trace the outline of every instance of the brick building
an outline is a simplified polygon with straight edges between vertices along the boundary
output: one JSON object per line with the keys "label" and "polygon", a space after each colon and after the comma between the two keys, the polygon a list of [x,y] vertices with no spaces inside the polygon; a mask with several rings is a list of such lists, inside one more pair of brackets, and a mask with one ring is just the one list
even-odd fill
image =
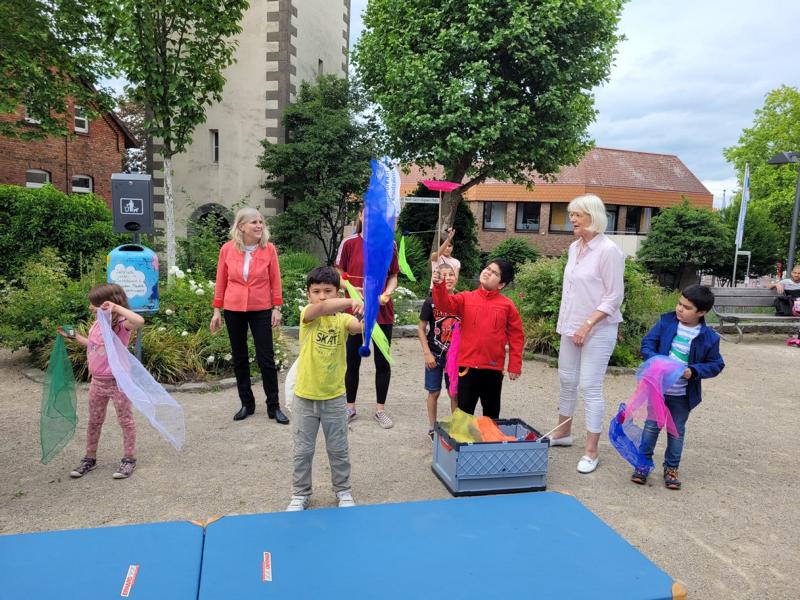
{"label": "brick building", "polygon": [[[578,165],[564,167],[554,183],[537,178],[533,188],[492,179],[468,189],[464,198],[474,215],[478,226],[478,240],[482,249],[489,250],[510,235],[528,240],[546,255],[560,255],[573,240],[566,208],[570,200],[582,194],[594,193],[605,202],[609,218],[607,233],[628,255],[633,256],[649,230],[651,220],[660,210],[680,203],[685,195],[693,206],[712,208],[713,196],[677,156],[603,148],[594,148],[587,153]],[[442,177],[443,169],[423,172],[415,168],[408,175],[401,176],[401,195],[413,194],[421,179]]]}
{"label": "brick building", "polygon": [[[96,119],[90,121],[81,108],[70,104],[69,134],[64,136],[53,136],[40,140],[26,140],[0,137],[0,183],[36,188],[48,183],[66,193],[83,193],[92,192],[101,197],[110,205],[111,197],[111,173],[120,172],[122,158],[126,149],[138,147],[138,142],[117,116],[113,112],[103,113]],[[0,115],[0,119],[17,120],[24,117],[25,107],[20,107],[16,115]],[[32,128],[37,126],[35,121],[28,120]]]}

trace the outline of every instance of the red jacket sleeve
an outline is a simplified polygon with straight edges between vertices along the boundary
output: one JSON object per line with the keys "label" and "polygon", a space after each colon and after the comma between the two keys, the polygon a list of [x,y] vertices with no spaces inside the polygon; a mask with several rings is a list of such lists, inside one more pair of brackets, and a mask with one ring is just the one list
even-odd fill
{"label": "red jacket sleeve", "polygon": [[452,295],[448,293],[444,282],[443,281],[433,286],[432,293],[433,302],[437,309],[449,314],[462,316],[463,300],[462,293]]}
{"label": "red jacket sleeve", "polygon": [[278,306],[282,305],[282,286],[280,269],[277,251],[273,244],[269,244],[268,249],[271,255],[268,269],[271,292],[271,301],[273,306]]}
{"label": "red jacket sleeve", "polygon": [[524,345],[524,337],[522,321],[515,305],[509,300],[510,305],[508,318],[506,326],[506,333],[508,341],[509,349],[508,372],[517,374],[521,374],[522,370],[522,356]]}
{"label": "red jacket sleeve", "polygon": [[227,260],[227,253],[229,246],[227,243],[221,247],[218,259],[213,305],[214,308],[223,308],[224,304],[224,296],[228,281]]}

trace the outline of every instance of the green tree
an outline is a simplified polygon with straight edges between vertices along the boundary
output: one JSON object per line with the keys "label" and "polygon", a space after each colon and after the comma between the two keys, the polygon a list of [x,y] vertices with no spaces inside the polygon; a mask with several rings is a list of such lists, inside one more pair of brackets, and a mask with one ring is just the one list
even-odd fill
{"label": "green tree", "polygon": [[[769,209],[765,203],[752,203],[748,204],[741,250],[751,251],[751,266],[750,274],[756,276],[764,275],[774,271],[777,256],[782,256],[783,251],[781,231],[772,219]],[[712,271],[714,275],[728,280],[732,277],[735,235],[742,198],[738,197],[730,206],[720,211],[720,217],[723,222],[730,232],[730,247],[726,250],[725,259],[718,267]],[[737,263],[737,280],[743,279],[746,275],[747,261],[746,257],[740,257]]]}
{"label": "green tree", "polygon": [[110,4],[103,16],[103,27],[113,38],[111,45],[113,56],[131,85],[128,91],[132,99],[143,103],[148,109],[143,126],[149,135],[160,140],[160,152],[164,161],[164,207],[166,230],[167,267],[171,270],[176,262],[176,248],[172,178],[172,156],[182,152],[191,141],[194,128],[206,120],[205,107],[221,100],[225,80],[222,71],[235,61],[234,53],[238,43],[233,39],[241,31],[240,22],[249,2],[245,0],[195,0],[191,2],[177,2],[173,0],[105,0]]}
{"label": "green tree", "polygon": [[779,152],[786,151],[800,152],[800,90],[795,87],[783,86],[768,93],[763,106],[755,111],[755,117],[752,127],[743,130],[737,145],[724,149],[724,157],[736,167],[740,182],[744,179],[745,164],[750,164],[750,188],[751,204],[765,206],[770,219],[778,226],[781,235],[775,259],[787,256],[791,223],[799,167],[795,163],[779,166],[768,165],[766,161]]}
{"label": "green tree", "polygon": [[[113,61],[104,50],[105,35],[97,25],[98,17],[105,5],[105,0],[2,0],[0,7],[0,115],[16,117],[0,119],[0,135],[21,137],[27,139],[66,134],[68,130],[68,103],[70,99],[85,109],[91,119],[100,110],[106,110],[113,106],[112,96],[107,91],[98,87],[99,80],[114,75]],[[37,126],[31,126],[26,117],[38,121]],[[23,104],[26,108],[25,114],[20,113],[19,109]]]}
{"label": "green tree", "polygon": [[622,37],[615,32],[624,0],[567,0],[556,2],[525,0],[370,0],[364,14],[364,31],[354,50],[354,60],[358,74],[385,127],[392,156],[430,168],[441,163],[447,180],[465,183],[460,189],[444,195],[443,227],[451,225],[464,192],[489,177],[521,183],[533,183],[534,170],[545,177],[557,173],[561,165],[576,164],[591,146],[586,127],[595,119],[591,89],[607,79],[617,43]]}
{"label": "green tree", "polygon": [[709,210],[690,206],[685,197],[681,204],[664,210],[654,218],[649,232],[638,252],[638,259],[668,287],[674,288],[679,286],[684,275],[692,270],[699,270],[719,272],[721,265],[725,264],[727,253],[732,252],[733,240],[731,230],[723,224],[718,214]]}
{"label": "green tree", "polygon": [[313,83],[301,83],[297,102],[286,109],[283,119],[287,136],[286,144],[274,144],[267,140],[261,141],[264,151],[257,164],[269,177],[263,186],[277,198],[283,199],[285,210],[270,221],[270,228],[275,242],[286,249],[312,250],[314,242],[321,245],[328,264],[333,264],[342,237],[345,224],[353,220],[358,206],[351,200],[363,194],[368,187],[371,170],[370,158],[376,154],[375,128],[370,120],[358,120],[357,115],[363,106],[355,89],[347,80],[326,74]]}
{"label": "green tree", "polygon": [[518,237],[507,237],[490,251],[488,255],[487,261],[497,258],[503,258],[511,262],[516,273],[522,265],[528,262],[534,262],[539,259],[541,255],[540,251],[526,240]]}
{"label": "green tree", "polygon": [[[453,242],[453,256],[461,262],[460,278],[476,276],[481,266],[480,251],[477,240],[477,227],[474,216],[466,203],[460,203],[457,209],[454,226],[456,232]],[[426,249],[436,244],[435,231],[431,231],[431,224],[436,223],[438,212],[438,206],[430,204],[407,204],[403,209],[398,220],[398,228],[420,239]],[[426,190],[427,194],[420,190],[413,195],[423,197],[432,193]]]}
{"label": "green tree", "polygon": [[[144,104],[130,97],[130,94],[122,94],[115,98],[116,105],[114,111],[141,145],[143,146],[147,137],[147,133],[144,127],[146,112]],[[146,172],[146,160],[144,147],[127,149],[122,160],[122,170],[127,173],[138,172]]]}

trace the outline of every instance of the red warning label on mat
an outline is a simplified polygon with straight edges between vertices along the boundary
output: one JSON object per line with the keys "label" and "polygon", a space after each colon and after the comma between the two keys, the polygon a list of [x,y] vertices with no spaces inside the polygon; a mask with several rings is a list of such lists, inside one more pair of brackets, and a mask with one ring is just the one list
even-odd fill
{"label": "red warning label on mat", "polygon": [[129,565],[129,566],[124,582],[121,592],[121,597],[128,597],[135,582],[138,574],[139,569],[139,565]]}
{"label": "red warning label on mat", "polygon": [[262,582],[272,582],[272,575],[271,552],[264,552],[262,562]]}

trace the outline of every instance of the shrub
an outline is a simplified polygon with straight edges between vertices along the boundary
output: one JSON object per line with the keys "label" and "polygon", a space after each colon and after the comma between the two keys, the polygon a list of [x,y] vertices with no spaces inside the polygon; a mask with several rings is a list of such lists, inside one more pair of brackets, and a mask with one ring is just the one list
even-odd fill
{"label": "shrub", "polygon": [[488,254],[486,262],[487,263],[496,258],[503,258],[511,262],[514,268],[514,272],[517,273],[522,265],[528,262],[535,262],[540,258],[541,254],[538,249],[529,244],[526,240],[518,237],[508,237],[492,249]]}
{"label": "shrub", "polygon": [[218,259],[220,248],[228,239],[228,233],[224,227],[225,223],[221,216],[213,214],[208,214],[194,225],[190,235],[185,239],[178,240],[178,263],[184,265],[199,275],[207,279],[215,280]]}
{"label": "shrub", "polygon": [[[195,280],[193,270],[179,271],[170,286],[162,282],[161,293],[161,309],[157,314],[146,317],[147,323],[139,332],[142,336],[142,362],[155,378],[165,384],[232,376],[229,339],[224,331],[213,334],[209,331],[214,282],[199,278]],[[45,368],[55,338],[57,325],[67,323],[73,324],[78,332],[86,335],[94,317],[88,308],[87,294],[92,287],[105,281],[105,274],[99,263],[76,281],[68,276],[66,267],[53,250],[48,249],[25,264],[19,288],[4,288],[0,293],[0,346],[16,350],[24,347],[30,351],[33,363],[40,368]],[[77,344],[68,344],[68,351],[77,379],[88,378],[85,348]],[[277,367],[287,369],[290,357],[277,330],[274,334],[274,348]],[[250,357],[256,356],[250,341]],[[136,333],[131,340],[132,350]]]}
{"label": "shrub", "polygon": [[[414,291],[415,295],[427,295],[430,286],[431,276],[430,255],[427,248],[423,247],[423,243],[419,237],[412,235],[407,235],[405,238],[405,253],[406,259],[416,279],[416,282],[409,281],[403,273],[398,274],[399,280],[405,287]],[[396,241],[399,247],[402,235],[399,231],[396,236]]]}
{"label": "shrub", "polygon": [[288,252],[279,255],[279,260],[281,271],[283,302],[282,310],[283,324],[289,326],[299,326],[300,309],[307,304],[306,283],[307,274],[313,269],[320,266],[321,262],[319,258],[309,253],[303,252]]}
{"label": "shrub", "polygon": [[24,263],[45,248],[55,249],[63,264],[66,274],[77,278],[98,253],[107,253],[109,249],[122,243],[123,238],[113,233],[111,213],[102,199],[90,194],[79,194],[67,195],[48,185],[38,189],[32,189],[0,184],[0,278],[17,277]]}
{"label": "shrub", "polygon": [[[510,295],[520,310],[526,337],[526,350],[556,356],[561,338],[555,331],[560,307],[563,276],[567,256],[557,258],[548,258],[522,265],[516,279],[515,294]],[[652,326],[668,304],[671,297],[667,296],[638,262],[627,259],[624,274],[625,298],[622,306],[623,322],[619,329],[619,340],[610,361],[612,365],[634,367],[640,362],[639,350],[642,338]]]}

